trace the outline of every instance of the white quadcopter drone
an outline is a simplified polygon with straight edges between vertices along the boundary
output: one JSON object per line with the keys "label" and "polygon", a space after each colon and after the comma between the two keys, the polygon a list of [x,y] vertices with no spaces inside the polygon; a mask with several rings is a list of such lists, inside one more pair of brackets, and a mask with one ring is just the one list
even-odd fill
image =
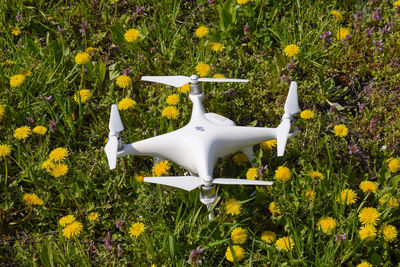
{"label": "white quadcopter drone", "polygon": [[[213,172],[217,159],[239,151],[243,152],[251,163],[254,158],[253,146],[266,140],[277,139],[278,156],[282,156],[288,139],[299,133],[296,127],[291,132],[291,124],[293,120],[293,115],[299,112],[297,93],[297,84],[292,81],[284,108],[284,113],[280,125],[276,128],[250,127],[236,126],[233,121],[218,114],[205,112],[202,102],[204,96],[200,82],[248,82],[248,80],[240,79],[210,78],[199,78],[196,74],[190,77],[182,76],[142,76],[143,81],[157,82],[175,87],[180,87],[188,83],[190,88],[189,97],[193,104],[191,119],[186,126],[174,131],[130,144],[123,144],[119,134],[124,128],[119,114],[117,105],[112,105],[109,126],[110,131],[108,142],[104,148],[106,153],[110,169],[116,168],[117,158],[129,155],[152,156],[156,162],[167,159],[181,166],[190,172],[191,176],[178,176],[144,177],[145,182],[167,185],[190,191],[201,187],[200,200],[210,209],[217,199],[215,184],[238,185],[272,185],[273,182],[268,181],[228,178],[213,178]],[[212,212],[209,219],[213,217]]]}

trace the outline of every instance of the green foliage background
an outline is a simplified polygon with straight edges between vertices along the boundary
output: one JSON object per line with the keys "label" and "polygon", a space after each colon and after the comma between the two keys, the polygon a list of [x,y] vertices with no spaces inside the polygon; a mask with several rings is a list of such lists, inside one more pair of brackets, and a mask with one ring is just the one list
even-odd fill
{"label": "green foliage background", "polygon": [[[378,229],[387,223],[399,228],[399,209],[385,208],[379,205],[379,198],[386,193],[399,197],[399,176],[389,170],[386,159],[399,156],[400,127],[399,16],[391,1],[288,1],[254,0],[240,6],[234,1],[128,1],[94,0],[72,1],[50,0],[46,1],[2,0],[0,4],[0,60],[0,104],[6,106],[6,114],[0,122],[0,144],[11,144],[13,151],[9,160],[0,160],[0,226],[1,233],[0,260],[4,265],[63,266],[92,265],[185,266],[191,250],[199,246],[206,249],[201,256],[205,266],[233,265],[225,259],[225,250],[232,244],[230,233],[237,225],[248,230],[244,259],[235,265],[262,266],[354,266],[365,260],[376,266],[396,266],[400,256],[398,242],[386,243],[381,236],[370,242],[360,241],[358,213],[363,206],[377,207],[381,213]],[[109,107],[125,97],[132,97],[137,103],[134,110],[121,113],[125,129],[122,135],[126,143],[148,138],[184,126],[190,118],[191,104],[186,94],[180,93],[180,119],[169,121],[161,116],[167,96],[178,91],[163,85],[141,82],[139,77],[151,75],[193,75],[198,62],[210,64],[213,74],[221,73],[230,78],[248,78],[248,84],[204,84],[206,110],[221,114],[241,125],[277,127],[281,117],[290,79],[298,82],[300,108],[314,110],[315,119],[295,121],[301,133],[289,142],[284,157],[276,158],[276,152],[254,147],[259,167],[268,165],[262,179],[273,180],[276,168],[282,165],[290,167],[292,179],[284,185],[278,182],[267,188],[251,188],[228,186],[219,189],[221,202],[233,197],[242,201],[243,209],[239,216],[226,215],[222,204],[215,205],[216,219],[208,221],[206,208],[198,200],[199,190],[189,193],[172,188],[136,182],[134,175],[149,173],[153,165],[152,158],[130,157],[120,159],[116,170],[110,172],[103,149],[108,133]],[[67,162],[69,169],[67,176],[54,178],[39,168],[50,152],[56,147],[67,147],[70,152]],[[29,124],[26,117],[34,119],[32,126],[56,122],[57,127],[41,138],[34,136],[19,142],[13,136],[14,129]],[[70,213],[84,224],[84,230],[78,238],[70,240],[64,238],[57,220]],[[216,177],[244,177],[250,165],[238,166],[229,157],[220,160],[215,169]],[[264,230],[274,231],[278,237],[291,236],[296,244],[291,252],[278,251],[273,244],[267,244],[259,238]],[[345,187],[357,191],[358,201],[353,206],[343,206],[336,202],[336,195]],[[75,64],[74,57],[89,47],[97,49],[83,76],[81,67]],[[333,233],[325,234],[317,230],[317,222],[323,216],[331,216],[339,222]],[[29,213],[21,196],[26,193],[35,193],[46,203]],[[32,74],[21,87],[14,88],[9,85],[10,78],[22,70],[31,70]],[[127,68],[131,70],[132,86],[121,90],[114,81]],[[137,239],[129,237],[128,228],[136,221],[142,221],[148,229]],[[380,185],[377,194],[364,194],[358,187],[362,180],[371,180]],[[285,56],[283,49],[292,42],[300,47],[300,54],[293,59],[293,68],[287,67],[292,59]],[[73,100],[74,94],[85,87],[94,94],[88,103],[80,104]],[[130,27],[140,30],[140,40],[132,44],[125,43],[123,35]],[[333,125],[344,124],[349,128],[349,135],[341,139],[333,134]],[[351,32],[350,40],[338,41],[335,34],[340,27],[348,27]],[[310,170],[318,170],[326,176],[324,180],[315,183],[307,174]],[[197,38],[193,32],[202,24],[211,30],[205,38]],[[273,216],[267,208],[272,200],[280,205],[282,214]],[[308,202],[304,196],[305,189],[315,189],[316,201]],[[217,53],[210,49],[210,42],[220,42],[227,48]],[[114,241],[110,251],[102,245],[109,231]],[[86,218],[90,212],[100,213],[99,221],[89,222]],[[343,13],[344,21],[340,23],[330,12],[335,9]],[[183,175],[184,169],[174,165],[169,175]],[[334,233],[347,235],[346,242],[336,243]],[[324,32],[332,32],[332,43],[321,38]],[[23,31],[17,37],[10,33],[16,25]],[[356,144],[360,152],[350,154],[348,147]],[[118,219],[126,222],[126,228],[116,229]],[[86,20],[86,35],[79,32]],[[361,10],[362,18],[358,21],[354,15]],[[373,16],[379,7],[380,21]],[[372,29],[372,36],[367,36],[366,29]],[[117,250],[118,245],[124,250],[120,255]],[[225,93],[234,88],[235,95]],[[9,173],[5,178],[5,163]]]}

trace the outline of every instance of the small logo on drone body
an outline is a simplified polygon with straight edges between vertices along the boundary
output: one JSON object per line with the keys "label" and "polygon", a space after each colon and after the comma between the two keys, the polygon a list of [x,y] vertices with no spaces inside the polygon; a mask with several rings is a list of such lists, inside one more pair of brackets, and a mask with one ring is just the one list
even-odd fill
{"label": "small logo on drone body", "polygon": [[199,131],[205,131],[205,129],[201,126],[196,126],[195,129]]}

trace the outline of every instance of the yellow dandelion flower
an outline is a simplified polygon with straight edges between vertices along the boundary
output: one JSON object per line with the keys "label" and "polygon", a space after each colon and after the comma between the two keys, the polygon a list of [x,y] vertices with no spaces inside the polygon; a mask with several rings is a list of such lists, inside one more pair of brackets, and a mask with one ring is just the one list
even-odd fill
{"label": "yellow dandelion flower", "polygon": [[139,222],[135,222],[129,229],[129,233],[131,237],[135,237],[136,238],[142,234],[145,231],[146,227],[143,223]]}
{"label": "yellow dandelion flower", "polygon": [[276,148],[277,142],[277,140],[276,139],[273,139],[265,141],[260,144],[261,148],[266,149],[272,150],[275,146]]}
{"label": "yellow dandelion flower", "polygon": [[281,211],[279,206],[274,203],[276,202],[271,202],[269,205],[269,211],[273,214],[281,214]]}
{"label": "yellow dandelion flower", "polygon": [[125,41],[130,43],[132,42],[136,42],[138,39],[140,32],[136,29],[129,29],[129,30],[125,32],[124,37]]}
{"label": "yellow dandelion flower", "polygon": [[168,119],[177,119],[179,117],[180,113],[178,109],[174,106],[168,106],[164,108],[162,112],[162,116],[167,118]]}
{"label": "yellow dandelion flower", "polygon": [[300,50],[300,49],[297,45],[293,44],[291,44],[285,47],[287,48],[284,49],[284,53],[289,57],[293,57],[299,54]]}
{"label": "yellow dandelion flower", "polygon": [[0,121],[1,121],[5,113],[5,106],[1,105],[0,106]]}
{"label": "yellow dandelion flower", "polygon": [[68,239],[79,236],[83,229],[83,224],[78,221],[74,221],[66,226],[63,231],[63,236],[67,238]]}
{"label": "yellow dandelion flower", "polygon": [[371,224],[367,224],[367,225],[362,226],[359,231],[359,235],[361,240],[366,241],[370,241],[376,238],[377,234],[376,233],[377,231],[375,227]]}
{"label": "yellow dandelion flower", "polygon": [[156,163],[153,167],[152,171],[154,176],[161,176],[168,173],[169,170],[171,166],[168,160],[163,160],[165,161],[160,161]]}
{"label": "yellow dandelion flower", "polygon": [[387,160],[388,166],[392,174],[393,173],[398,173],[396,172],[400,171],[400,160],[396,158],[389,158],[391,159]]}
{"label": "yellow dandelion flower", "polygon": [[13,27],[11,30],[11,34],[15,36],[17,36],[21,34],[21,29],[18,27]]}
{"label": "yellow dandelion flower", "polygon": [[325,177],[321,172],[317,171],[311,171],[309,172],[308,173],[308,174],[311,178],[315,179],[319,178],[318,179],[324,180]]}
{"label": "yellow dandelion flower", "polygon": [[204,26],[200,26],[200,27],[196,29],[195,34],[197,37],[201,38],[205,36],[209,33],[209,29],[208,28]]}
{"label": "yellow dandelion flower", "polygon": [[291,172],[290,169],[284,166],[279,166],[275,172],[275,178],[280,181],[283,182],[285,182],[289,180],[291,176]]}
{"label": "yellow dandelion flower", "polygon": [[69,154],[69,152],[67,148],[59,147],[50,152],[49,157],[52,161],[57,162],[64,161]]}
{"label": "yellow dandelion flower", "polygon": [[97,50],[98,49],[93,47],[89,47],[84,51],[87,53],[91,54],[96,52]]}
{"label": "yellow dandelion flower", "polygon": [[186,84],[178,88],[178,91],[182,93],[186,93],[189,92],[190,89],[189,84],[189,83]]}
{"label": "yellow dandelion flower", "polygon": [[236,257],[234,257],[230,247],[228,247],[225,253],[226,259],[231,262],[237,262],[241,261],[244,257],[244,255],[245,253],[243,248],[238,245],[234,245],[232,246],[235,256]]}
{"label": "yellow dandelion flower", "polygon": [[173,95],[169,95],[166,100],[167,104],[170,105],[176,105],[178,104],[180,99],[178,94],[171,94]]}
{"label": "yellow dandelion flower", "polygon": [[74,216],[72,215],[66,215],[59,219],[59,225],[63,227],[68,225],[75,221],[76,220]]}
{"label": "yellow dandelion flower", "polygon": [[23,195],[23,199],[24,199],[27,205],[32,205],[30,206],[38,205],[42,205],[44,204],[43,200],[39,198],[36,194],[32,193],[27,193]]}
{"label": "yellow dandelion flower", "polygon": [[17,74],[25,75],[23,76],[30,77],[32,74],[33,73],[29,70],[22,70]]}
{"label": "yellow dandelion flower", "polygon": [[340,194],[337,196],[337,200],[336,201],[342,204],[346,203],[348,205],[355,203],[357,200],[357,196],[356,192],[355,192],[351,189],[343,189]]}
{"label": "yellow dandelion flower", "polygon": [[291,251],[294,247],[294,242],[292,238],[290,237],[281,237],[283,238],[279,238],[275,243],[276,248],[280,250],[289,251]]}
{"label": "yellow dandelion flower", "polygon": [[208,75],[211,71],[211,69],[210,65],[206,64],[202,62],[200,62],[195,68],[197,73],[200,77],[204,77]]}
{"label": "yellow dandelion flower", "polygon": [[91,221],[95,221],[99,218],[99,214],[95,212],[91,212],[88,216],[88,220]]}
{"label": "yellow dandelion flower", "polygon": [[32,131],[34,133],[39,135],[43,135],[47,132],[47,128],[43,126],[37,126],[33,128]]}
{"label": "yellow dandelion flower", "polygon": [[341,137],[346,137],[348,134],[348,128],[343,124],[338,124],[340,125],[335,125],[334,128],[334,132],[336,136]]}
{"label": "yellow dandelion flower", "polygon": [[336,226],[337,222],[334,218],[326,216],[321,218],[320,219],[318,222],[318,229],[323,232],[326,233],[332,232]]}
{"label": "yellow dandelion flower", "polygon": [[371,181],[362,181],[359,186],[360,189],[365,193],[370,193],[368,192],[376,193],[377,189],[378,189],[378,185],[375,183]]}
{"label": "yellow dandelion flower", "polygon": [[234,244],[242,244],[246,242],[247,238],[247,231],[244,229],[240,227],[236,227],[231,233],[231,238]]}
{"label": "yellow dandelion flower", "polygon": [[0,144],[0,158],[3,158],[10,155],[11,151],[11,146],[6,144]]}
{"label": "yellow dandelion flower", "polygon": [[132,80],[129,76],[125,75],[120,75],[120,76],[116,78],[116,83],[119,87],[123,88],[127,88],[127,87],[131,86],[132,82]]}
{"label": "yellow dandelion flower", "polygon": [[307,120],[311,119],[315,117],[315,115],[314,111],[310,110],[305,110],[301,112],[300,115],[301,118]]}
{"label": "yellow dandelion flower", "polygon": [[344,27],[341,27],[337,33],[337,39],[340,40],[344,40],[347,36],[351,36],[349,35],[351,34],[349,29]]}
{"label": "yellow dandelion flower", "polygon": [[135,174],[134,177],[135,180],[140,183],[144,182],[144,176],[143,175],[139,175]]}
{"label": "yellow dandelion flower", "polygon": [[54,164],[52,160],[50,159],[45,160],[43,163],[42,161],[41,168],[42,170],[46,170],[47,172],[51,173],[51,170],[54,166]]}
{"label": "yellow dandelion flower", "polygon": [[394,1],[393,5],[396,10],[397,6],[400,6],[400,0],[399,0],[395,2]]}
{"label": "yellow dandelion flower", "polygon": [[225,202],[224,206],[226,213],[234,216],[235,215],[239,215],[241,213],[242,205],[236,199],[232,198]]}
{"label": "yellow dandelion flower", "polygon": [[372,267],[372,264],[369,263],[365,261],[363,261],[359,264],[355,266],[358,267]]}
{"label": "yellow dandelion flower", "polygon": [[261,235],[261,239],[267,243],[268,244],[270,244],[275,241],[276,238],[276,234],[274,232],[270,231],[264,231]]}
{"label": "yellow dandelion flower", "polygon": [[391,196],[389,195],[391,194],[384,194],[379,200],[380,205],[381,205],[387,208],[398,208],[399,206],[399,201],[395,198]]}
{"label": "yellow dandelion flower", "polygon": [[396,228],[392,225],[386,225],[381,228],[382,235],[383,237],[386,242],[392,242],[396,240],[397,238],[398,232]]}
{"label": "yellow dandelion flower", "polygon": [[336,19],[341,22],[343,21],[343,17],[341,13],[336,10],[334,10],[330,13],[334,16],[335,16]]}
{"label": "yellow dandelion flower", "polygon": [[238,4],[242,5],[247,3],[251,0],[237,0],[237,4]]}
{"label": "yellow dandelion flower", "polygon": [[90,62],[91,58],[90,54],[85,52],[81,52],[83,53],[78,53],[75,58],[75,60],[76,64],[80,65],[84,65]]}
{"label": "yellow dandelion flower", "polygon": [[305,199],[309,201],[314,201],[316,196],[316,195],[315,191],[311,190],[305,190],[304,195],[305,193]]}
{"label": "yellow dandelion flower", "polygon": [[241,153],[238,153],[233,156],[233,161],[239,166],[244,166],[248,161],[248,160],[245,154]]}
{"label": "yellow dandelion flower", "polygon": [[32,132],[29,126],[24,126],[17,128],[14,132],[14,138],[19,139],[17,140],[25,139],[30,135],[31,135]]}
{"label": "yellow dandelion flower", "polygon": [[9,82],[11,87],[18,87],[22,85],[26,79],[26,76],[21,74],[17,74],[15,75],[10,78],[10,82]]}
{"label": "yellow dandelion flower", "polygon": [[251,180],[255,180],[258,175],[257,170],[258,169],[254,167],[252,168],[251,168],[247,171],[246,176],[247,179]]}
{"label": "yellow dandelion flower", "polygon": [[56,163],[58,164],[54,164],[54,165],[51,169],[50,173],[53,177],[57,178],[62,176],[66,174],[68,171],[68,166],[66,164],[62,163]]}
{"label": "yellow dandelion flower", "polygon": [[213,77],[213,78],[217,78],[224,79],[226,78],[225,75],[217,73],[218,74],[214,74]]}
{"label": "yellow dandelion flower", "polygon": [[226,47],[222,44],[217,42],[212,42],[211,45],[211,50],[215,52],[222,52],[225,48]]}
{"label": "yellow dandelion flower", "polygon": [[133,109],[136,104],[137,104],[136,101],[128,97],[125,97],[125,98],[121,100],[118,104],[118,109],[121,110],[126,110]]}
{"label": "yellow dandelion flower", "polygon": [[79,99],[80,100],[82,104],[87,102],[91,97],[92,95],[91,91],[87,89],[82,89],[84,90],[79,90],[74,96],[74,101],[78,103],[79,103]]}

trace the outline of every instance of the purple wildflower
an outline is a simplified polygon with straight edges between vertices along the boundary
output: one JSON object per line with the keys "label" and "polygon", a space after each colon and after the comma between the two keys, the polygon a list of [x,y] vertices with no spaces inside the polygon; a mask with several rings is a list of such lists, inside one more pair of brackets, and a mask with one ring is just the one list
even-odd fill
{"label": "purple wildflower", "polygon": [[156,47],[152,47],[151,49],[150,47],[150,53],[156,53],[157,52]]}
{"label": "purple wildflower", "polygon": [[369,94],[371,92],[373,88],[373,84],[369,84],[368,86],[364,86],[363,90],[365,94]]}
{"label": "purple wildflower", "polygon": [[33,118],[27,117],[26,118],[26,119],[29,124],[33,124],[35,122]]}
{"label": "purple wildflower", "polygon": [[349,145],[348,144],[349,153],[350,155],[358,153],[360,151],[357,147],[358,145],[356,144],[351,146]]}
{"label": "purple wildflower", "polygon": [[143,55],[142,55],[139,53],[137,53],[137,54],[139,60],[143,60]]}
{"label": "purple wildflower", "polygon": [[280,80],[289,82],[290,80],[291,82],[291,76],[286,76],[288,75],[283,74],[281,78],[280,79]]}
{"label": "purple wildflower", "polygon": [[128,75],[132,73],[133,71],[131,69],[127,68],[125,68],[123,72],[123,75]]}
{"label": "purple wildflower", "polygon": [[121,257],[123,253],[123,250],[120,246],[119,244],[117,247],[117,252],[119,257]]}
{"label": "purple wildflower", "polygon": [[250,28],[247,21],[246,23],[243,30],[244,31],[244,35],[247,36],[250,34]]}
{"label": "purple wildflower", "polygon": [[215,4],[215,0],[208,0],[208,2],[207,0],[208,4],[213,5]]}
{"label": "purple wildflower", "polygon": [[295,67],[292,59],[291,61],[286,67],[287,70],[293,70]]}
{"label": "purple wildflower", "polygon": [[200,265],[202,264],[202,260],[200,258],[201,255],[200,255],[204,250],[204,248],[201,248],[199,245],[195,250],[191,250],[188,261],[189,264],[194,265]]}
{"label": "purple wildflower", "polygon": [[136,5],[136,15],[139,16],[142,14],[145,14],[146,16],[146,13],[144,13],[145,7],[143,6],[140,7]]}
{"label": "purple wildflower", "polygon": [[365,108],[366,104],[363,103],[362,105],[360,102],[357,102],[357,106],[358,106],[360,111],[363,111]]}
{"label": "purple wildflower", "polygon": [[320,39],[329,44],[332,43],[333,39],[332,36],[332,32],[324,32],[320,35]]}
{"label": "purple wildflower", "polygon": [[20,13],[18,10],[16,17],[15,17],[18,23],[19,21],[20,23],[21,17]]}
{"label": "purple wildflower", "polygon": [[397,14],[400,14],[400,5],[397,5],[395,10]]}
{"label": "purple wildflower", "polygon": [[81,29],[79,29],[79,31],[82,35],[83,38],[86,34],[86,30],[88,23],[86,20],[83,24],[82,22]]}
{"label": "purple wildflower", "polygon": [[376,9],[373,14],[373,21],[380,21],[381,17],[380,14],[379,7],[376,7]]}
{"label": "purple wildflower", "polygon": [[374,51],[375,53],[383,51],[383,46],[382,48],[383,44],[382,39],[381,39],[378,41],[374,39],[373,42],[373,43],[375,47],[375,51]]}
{"label": "purple wildflower", "polygon": [[55,131],[57,126],[56,122],[51,120],[49,123],[49,126],[50,130],[54,132]]}
{"label": "purple wildflower", "polygon": [[121,231],[123,231],[124,227],[125,229],[126,223],[124,220],[118,220],[116,224],[116,228],[120,230]]}
{"label": "purple wildflower", "polygon": [[61,34],[63,34],[63,30],[58,24],[57,29],[58,27],[58,32]]}
{"label": "purple wildflower", "polygon": [[347,237],[346,239],[346,234],[344,233],[345,234],[341,234],[335,235],[335,240],[339,243],[345,241],[346,241]]}
{"label": "purple wildflower", "polygon": [[104,240],[104,246],[106,250],[110,251],[112,250],[112,246],[111,246],[114,241],[111,237],[110,231],[109,233],[108,231],[107,236]]}
{"label": "purple wildflower", "polygon": [[234,89],[230,89],[226,91],[224,91],[224,94],[229,94],[231,96],[235,96],[236,94],[235,90]]}
{"label": "purple wildflower", "polygon": [[353,24],[354,24],[354,27],[359,28],[361,26],[361,22],[363,14],[363,12],[362,11],[358,11],[354,16],[355,20]]}
{"label": "purple wildflower", "polygon": [[369,37],[373,34],[374,27],[370,28],[368,28],[365,30],[365,34],[368,38]]}

